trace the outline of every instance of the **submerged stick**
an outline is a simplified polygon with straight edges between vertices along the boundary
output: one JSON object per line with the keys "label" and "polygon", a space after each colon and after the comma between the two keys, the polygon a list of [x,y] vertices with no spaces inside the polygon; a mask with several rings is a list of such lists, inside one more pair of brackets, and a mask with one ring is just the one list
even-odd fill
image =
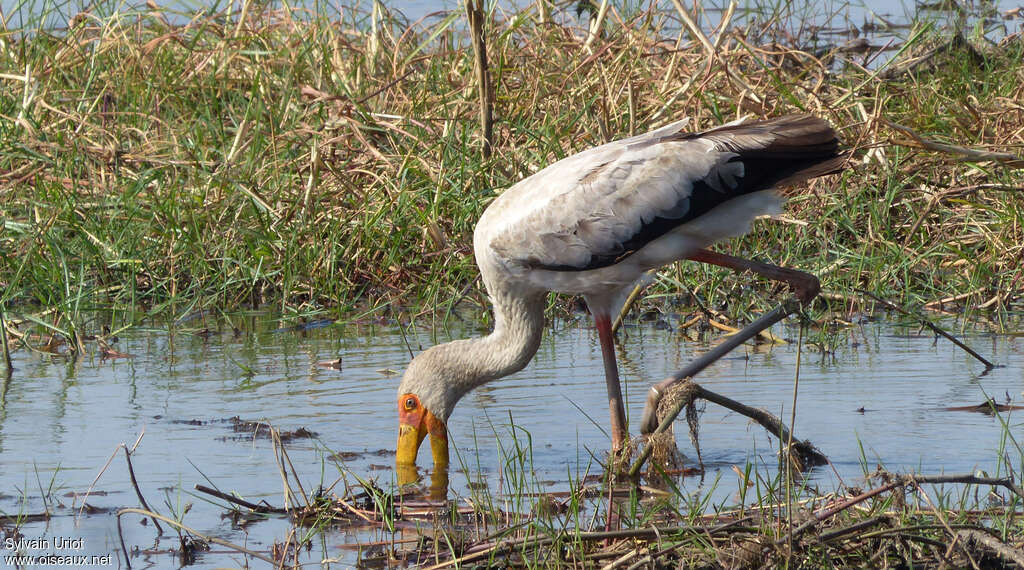
{"label": "submerged stick", "polygon": [[[140,489],[134,471],[131,460],[131,456],[132,452],[125,445],[124,450],[125,456],[131,483],[142,506],[147,511],[153,512],[153,509],[149,506]],[[163,530],[157,518],[151,517],[158,534],[163,534]],[[140,434],[139,439],[141,440],[142,434]]]}
{"label": "submerged stick", "polygon": [[130,559],[123,539],[123,535],[120,530],[121,515],[133,513],[152,518],[156,518],[175,528],[182,530],[207,542],[221,545],[247,555],[277,566],[278,561],[261,553],[213,536],[204,534],[178,521],[148,510],[136,508],[122,508],[117,511],[116,516],[123,551],[128,568],[130,568]]}
{"label": "submerged stick", "polygon": [[869,297],[891,309],[896,311],[904,315],[915,319],[923,325],[927,327],[937,334],[946,338],[975,358],[985,365],[987,371],[995,367],[995,364],[986,359],[952,335],[946,332],[926,319],[918,315],[912,313],[895,304],[881,298],[863,289],[855,289],[856,291]]}
{"label": "submerged stick", "polygon": [[22,525],[30,523],[50,521],[51,515],[48,510],[43,512],[30,514],[29,513],[19,514],[0,514],[0,523],[12,525]]}
{"label": "submerged stick", "polygon": [[248,509],[256,513],[288,514],[290,511],[287,509],[273,507],[266,505],[259,505],[209,487],[197,483],[194,487],[197,491],[208,494],[228,502]]}

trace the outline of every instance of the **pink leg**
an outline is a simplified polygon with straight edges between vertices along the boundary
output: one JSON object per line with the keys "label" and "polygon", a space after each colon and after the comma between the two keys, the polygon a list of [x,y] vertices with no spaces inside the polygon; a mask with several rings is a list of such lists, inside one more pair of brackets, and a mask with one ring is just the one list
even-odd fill
{"label": "pink leg", "polygon": [[763,263],[701,249],[686,258],[690,260],[716,265],[740,271],[748,270],[772,280],[785,282],[793,289],[794,293],[801,302],[806,303],[815,298],[820,290],[820,284],[816,276],[804,272]]}
{"label": "pink leg", "polygon": [[606,314],[596,314],[594,317],[598,332],[602,351],[611,419],[612,441],[613,452],[619,452],[623,447],[628,435],[626,427],[625,413],[620,384],[613,341],[612,326],[610,316]]}

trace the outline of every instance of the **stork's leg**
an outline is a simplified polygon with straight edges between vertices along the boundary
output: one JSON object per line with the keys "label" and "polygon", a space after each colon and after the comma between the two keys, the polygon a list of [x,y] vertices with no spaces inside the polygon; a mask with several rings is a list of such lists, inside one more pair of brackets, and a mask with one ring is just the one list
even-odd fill
{"label": "stork's leg", "polygon": [[610,314],[594,314],[595,323],[598,331],[602,351],[611,420],[612,440],[612,446],[613,452],[619,452],[623,447],[627,437],[626,420],[617,366]]}
{"label": "stork's leg", "polygon": [[[666,390],[673,384],[702,370],[707,366],[750,338],[779,321],[798,309],[795,303],[788,301],[740,331],[718,346],[693,362],[682,371],[651,387],[648,396],[641,422],[641,432],[647,434],[652,433],[659,426],[656,414],[659,401]],[[701,249],[686,257],[690,260],[712,264],[740,271],[748,270],[770,279],[787,283],[801,303],[809,303],[820,292],[820,283],[816,276],[801,271],[785,268]]]}
{"label": "stork's leg", "polygon": [[785,282],[792,288],[794,293],[801,302],[806,303],[815,298],[820,290],[820,283],[814,275],[800,271],[772,265],[707,250],[701,248],[686,258],[690,260],[716,265],[740,271],[748,270],[772,280]]}

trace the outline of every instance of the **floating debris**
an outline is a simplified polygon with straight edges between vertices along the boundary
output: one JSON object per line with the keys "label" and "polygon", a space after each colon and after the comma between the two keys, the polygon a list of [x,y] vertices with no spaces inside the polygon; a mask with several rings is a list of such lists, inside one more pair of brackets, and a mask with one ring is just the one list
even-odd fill
{"label": "floating debris", "polygon": [[339,357],[335,360],[327,361],[321,361],[316,363],[316,367],[339,370],[339,372],[342,368],[342,359],[343,358]]}

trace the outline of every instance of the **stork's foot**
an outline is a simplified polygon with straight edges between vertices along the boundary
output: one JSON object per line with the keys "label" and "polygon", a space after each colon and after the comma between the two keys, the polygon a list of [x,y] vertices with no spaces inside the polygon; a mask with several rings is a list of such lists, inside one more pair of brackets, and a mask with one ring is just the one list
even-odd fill
{"label": "stork's foot", "polygon": [[803,304],[808,304],[819,295],[821,289],[819,279],[814,275],[800,271],[778,268],[792,272],[792,280],[787,280],[787,282],[797,298]]}
{"label": "stork's foot", "polygon": [[633,458],[637,450],[637,442],[631,439],[628,439],[620,445],[614,447],[608,451],[606,468],[610,474],[617,478],[622,475],[628,472]]}

